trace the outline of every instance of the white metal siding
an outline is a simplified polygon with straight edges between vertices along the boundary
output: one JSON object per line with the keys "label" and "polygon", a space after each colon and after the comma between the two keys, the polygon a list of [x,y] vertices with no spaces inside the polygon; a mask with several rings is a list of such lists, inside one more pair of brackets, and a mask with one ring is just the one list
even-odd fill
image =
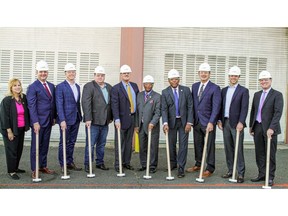
{"label": "white metal siding", "polygon": [[[174,67],[182,74],[181,84],[191,87],[192,83],[199,81],[197,70],[199,65],[205,61],[209,63],[212,69],[211,76],[211,80],[222,87],[228,85],[228,69],[234,65],[238,65],[241,69],[242,74],[239,82],[250,89],[250,101],[249,112],[250,114],[251,102],[255,91],[259,90],[258,77],[259,72],[265,69],[271,72],[273,79],[272,87],[282,92],[286,102],[287,58],[287,28],[145,28],[144,45],[144,76],[149,74],[153,76],[156,81],[154,89],[160,93],[168,85],[167,78],[168,71]],[[282,133],[279,137],[279,142],[284,141],[284,137],[286,114],[286,104],[281,121]],[[252,137],[249,134],[247,128],[245,130],[245,141],[252,141]],[[217,141],[222,141],[222,132],[217,129]],[[250,115],[248,115],[246,122],[248,124]],[[161,139],[165,140],[162,132]],[[191,133],[190,140],[193,140]]]}

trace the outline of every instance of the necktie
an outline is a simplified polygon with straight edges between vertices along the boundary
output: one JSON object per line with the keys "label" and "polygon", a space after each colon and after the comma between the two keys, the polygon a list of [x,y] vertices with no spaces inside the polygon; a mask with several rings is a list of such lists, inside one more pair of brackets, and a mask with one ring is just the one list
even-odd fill
{"label": "necktie", "polygon": [[262,121],[262,117],[261,113],[265,98],[266,94],[266,93],[264,90],[263,92],[260,103],[258,109],[257,118],[256,119],[260,124]]}
{"label": "necktie", "polygon": [[52,96],[48,88],[46,83],[43,83],[44,86],[47,93],[50,98],[52,97]]}
{"label": "necktie", "polygon": [[204,88],[204,84],[202,84],[202,85],[199,92],[198,97],[199,102],[200,101]]}
{"label": "necktie", "polygon": [[130,112],[133,113],[134,113],[134,107],[132,95],[131,90],[129,85],[127,83],[126,87],[127,85],[127,91],[130,104]]}
{"label": "necktie", "polygon": [[177,92],[177,90],[175,87],[174,91],[174,95],[176,110],[176,116],[180,116],[179,107],[179,100]]}
{"label": "necktie", "polygon": [[147,92],[145,95],[144,102],[146,102],[149,96],[149,94]]}

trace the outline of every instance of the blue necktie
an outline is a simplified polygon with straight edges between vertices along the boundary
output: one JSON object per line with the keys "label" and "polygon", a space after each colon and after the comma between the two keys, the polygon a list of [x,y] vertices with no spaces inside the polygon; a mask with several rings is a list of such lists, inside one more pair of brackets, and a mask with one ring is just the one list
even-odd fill
{"label": "blue necktie", "polygon": [[180,116],[179,107],[179,99],[177,94],[177,90],[175,87],[174,91],[174,95],[176,110],[176,116]]}

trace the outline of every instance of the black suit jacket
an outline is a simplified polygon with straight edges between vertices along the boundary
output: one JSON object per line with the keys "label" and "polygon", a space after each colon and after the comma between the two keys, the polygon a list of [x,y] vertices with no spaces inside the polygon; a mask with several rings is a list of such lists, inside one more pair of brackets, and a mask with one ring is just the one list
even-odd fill
{"label": "black suit jacket", "polygon": [[[273,130],[275,135],[279,134],[281,133],[280,120],[282,115],[283,107],[283,97],[282,93],[278,91],[271,88],[266,98],[262,107],[262,111],[261,114],[262,120],[261,124],[263,128],[264,131],[267,131],[269,128]],[[254,130],[254,126],[256,121],[258,109],[262,92],[262,90],[257,92],[254,95],[252,106],[251,108],[250,119],[249,127],[252,128],[252,132]]]}

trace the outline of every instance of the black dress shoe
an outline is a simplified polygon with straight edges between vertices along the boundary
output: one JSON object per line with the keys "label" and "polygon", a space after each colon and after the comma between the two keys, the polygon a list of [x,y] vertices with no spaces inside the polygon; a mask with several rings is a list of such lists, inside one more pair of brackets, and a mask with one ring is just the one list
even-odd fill
{"label": "black dress shoe", "polygon": [[243,183],[244,181],[244,177],[242,176],[238,176],[237,181],[237,183]]}
{"label": "black dress shoe", "polygon": [[140,167],[142,168],[138,168],[137,171],[145,171],[146,169],[146,167]]}
{"label": "black dress shoe", "polygon": [[89,165],[85,165],[85,172],[90,173]]}
{"label": "black dress shoe", "polygon": [[130,165],[123,165],[123,167],[129,170],[134,170],[134,168]]}
{"label": "black dress shoe", "polygon": [[268,184],[271,188],[274,184],[273,180],[269,180]]}
{"label": "black dress shoe", "polygon": [[11,179],[15,180],[19,180],[20,178],[15,172],[13,173],[8,173],[8,175]]}
{"label": "black dress shoe", "polygon": [[179,178],[183,178],[185,176],[184,172],[180,171],[178,171],[177,177]]}
{"label": "black dress shoe", "polygon": [[156,173],[157,169],[155,168],[150,168],[149,172],[152,173]]}
{"label": "black dress shoe", "polygon": [[265,177],[264,176],[260,177],[262,176],[258,176],[255,178],[251,179],[252,182],[257,182],[266,180],[265,179]]}
{"label": "black dress shoe", "polygon": [[232,173],[229,172],[221,176],[223,178],[228,178],[232,177]]}
{"label": "black dress shoe", "polygon": [[26,171],[18,168],[16,171],[16,173],[25,173]]}
{"label": "black dress shoe", "polygon": [[83,169],[79,167],[78,167],[73,163],[67,165],[67,169],[71,170],[80,171]]}
{"label": "black dress shoe", "polygon": [[102,164],[100,165],[96,165],[96,168],[103,170],[108,170],[110,169],[104,166],[106,165]]}

